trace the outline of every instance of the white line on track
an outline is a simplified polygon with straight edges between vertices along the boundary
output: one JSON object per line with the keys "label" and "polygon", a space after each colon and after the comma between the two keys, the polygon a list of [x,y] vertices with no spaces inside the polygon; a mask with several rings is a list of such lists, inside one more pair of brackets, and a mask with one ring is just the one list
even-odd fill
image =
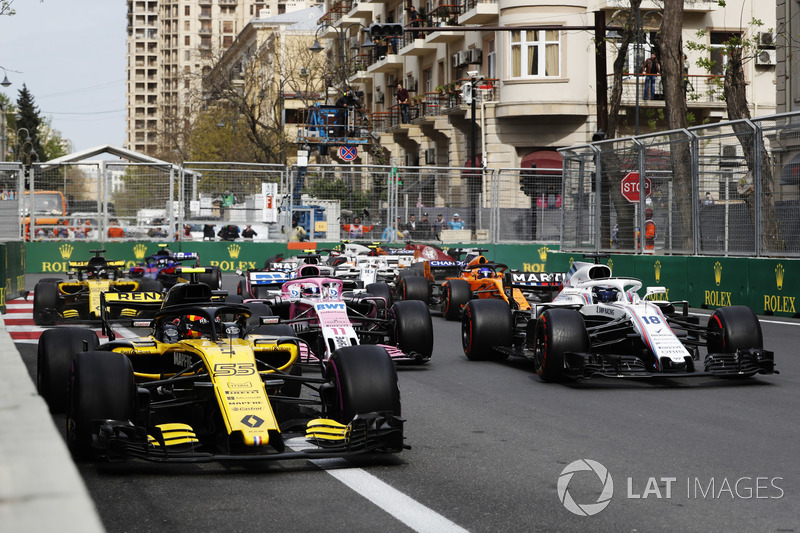
{"label": "white line on track", "polygon": [[[410,528],[420,533],[460,533],[468,531],[458,525],[360,468],[345,468],[349,463],[342,459],[315,459],[310,461],[351,489],[394,517]],[[302,438],[295,438],[285,442],[289,447],[295,450],[313,447]]]}

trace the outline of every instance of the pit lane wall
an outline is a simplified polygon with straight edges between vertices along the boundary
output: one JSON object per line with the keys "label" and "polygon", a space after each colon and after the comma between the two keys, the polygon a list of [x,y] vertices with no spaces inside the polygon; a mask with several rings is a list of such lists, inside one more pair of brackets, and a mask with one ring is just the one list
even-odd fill
{"label": "pit lane wall", "polygon": [[[668,292],[664,297],[673,300],[687,300],[692,307],[712,309],[728,305],[748,305],[758,314],[800,318],[800,259],[751,258],[741,257],[679,256],[616,254],[600,261],[610,266],[614,275],[641,278],[644,286],[665,286]],[[129,266],[159,250],[157,244],[150,242],[122,242],[108,243],[64,241],[58,242],[36,242],[27,244],[27,273],[65,274],[70,260],[84,260],[92,255],[90,250],[105,248],[107,259],[124,259]],[[302,253],[302,249],[287,249],[287,242],[257,243],[237,241],[233,242],[170,242],[172,251],[198,252],[202,265],[217,265],[226,273],[263,267],[266,258],[279,254],[286,256]],[[496,262],[507,264],[510,268],[537,274],[568,271],[572,259],[583,259],[583,254],[558,252],[556,244],[480,244],[488,250],[485,255]],[[321,249],[337,247],[340,243],[303,243],[301,247]]]}

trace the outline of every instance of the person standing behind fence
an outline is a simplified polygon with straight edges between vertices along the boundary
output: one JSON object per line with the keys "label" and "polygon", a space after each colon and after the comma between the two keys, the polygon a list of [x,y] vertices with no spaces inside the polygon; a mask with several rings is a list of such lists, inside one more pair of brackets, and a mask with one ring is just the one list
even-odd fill
{"label": "person standing behind fence", "polygon": [[433,235],[437,240],[441,240],[441,231],[447,227],[446,223],[443,219],[443,215],[440,213],[436,215],[436,219],[432,227],[432,231]]}
{"label": "person standing behind fence", "polygon": [[251,225],[249,223],[244,230],[242,232],[242,236],[243,238],[252,240],[254,237],[258,235],[256,231],[252,229]]}
{"label": "person standing behind fence", "polygon": [[402,82],[397,82],[397,90],[395,96],[397,105],[399,105],[402,123],[405,124],[409,123],[409,115],[410,111],[409,106],[409,94],[407,90],[403,86]]}
{"label": "person standing behind fence", "polygon": [[208,241],[215,241],[215,234],[214,225],[209,224],[205,224],[203,228],[203,240]]}
{"label": "person standing behind fence", "polygon": [[454,230],[460,230],[464,229],[464,222],[460,218],[459,213],[454,213],[452,220],[448,224],[449,229]]}
{"label": "person standing behind fence", "polygon": [[117,219],[112,219],[110,222],[110,227],[108,228],[107,235],[109,238],[116,239],[120,239],[125,238],[125,230],[119,226],[119,223]]}
{"label": "person standing behind fence", "polygon": [[651,57],[646,60],[643,65],[642,72],[645,76],[644,89],[644,100],[653,99],[655,98],[655,89],[657,77],[660,73],[660,67],[655,52],[651,52]]}

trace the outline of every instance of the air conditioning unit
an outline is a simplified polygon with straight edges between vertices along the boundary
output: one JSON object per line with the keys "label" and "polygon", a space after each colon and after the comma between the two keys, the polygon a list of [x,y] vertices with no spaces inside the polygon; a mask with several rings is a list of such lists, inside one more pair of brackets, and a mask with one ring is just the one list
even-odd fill
{"label": "air conditioning unit", "polygon": [[469,58],[470,56],[469,51],[466,50],[458,52],[460,59],[459,66],[461,66],[465,65],[469,63]]}
{"label": "air conditioning unit", "polygon": [[409,91],[415,92],[418,90],[417,85],[417,79],[414,77],[409,76],[407,79],[406,88]]}
{"label": "air conditioning unit", "polygon": [[302,77],[306,77],[310,75],[310,69],[306,67],[301,67],[299,70],[299,75]]}
{"label": "air conditioning unit", "polygon": [[776,50],[758,50],[756,57],[756,65],[768,66],[772,65],[776,65],[777,56],[776,55]]}
{"label": "air conditioning unit", "polygon": [[384,102],[384,93],[379,89],[378,88],[375,92],[375,103],[379,104],[383,104]]}
{"label": "air conditioning unit", "polygon": [[461,58],[460,52],[453,55],[451,61],[452,67],[455,68],[461,66],[460,60]]}
{"label": "air conditioning unit", "polygon": [[436,149],[434,148],[429,148],[424,151],[425,157],[425,164],[430,165],[435,165],[436,163]]}
{"label": "air conditioning unit", "polygon": [[482,49],[478,48],[473,48],[468,51],[469,53],[469,64],[481,64],[482,60]]}
{"label": "air conditioning unit", "polygon": [[720,167],[737,167],[739,163],[736,145],[722,145],[721,150],[721,158],[719,162]]}
{"label": "air conditioning unit", "polygon": [[758,37],[758,46],[761,48],[773,48],[776,46],[775,39],[775,35],[771,32],[759,32]]}

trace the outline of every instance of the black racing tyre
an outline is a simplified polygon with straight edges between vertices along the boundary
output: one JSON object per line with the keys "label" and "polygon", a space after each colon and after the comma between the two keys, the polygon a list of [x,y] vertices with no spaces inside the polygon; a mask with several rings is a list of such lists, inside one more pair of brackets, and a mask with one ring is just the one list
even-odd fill
{"label": "black racing tyre", "polygon": [[250,328],[260,325],[259,316],[273,316],[271,308],[266,304],[259,302],[249,302],[245,304],[251,310],[251,316],[247,320],[247,327]]}
{"label": "black racing tyre", "polygon": [[391,289],[387,283],[382,282],[380,283],[374,283],[366,285],[366,292],[374,296],[384,298],[386,302],[386,309],[390,308],[393,304],[393,298]]}
{"label": "black racing tyre", "polygon": [[590,351],[590,341],[582,315],[578,311],[570,309],[548,309],[539,316],[536,324],[534,344],[534,361],[536,372],[542,380],[549,382],[556,382],[564,379],[564,353],[569,352],[586,353]]}
{"label": "black racing tyre", "polygon": [[49,282],[41,282],[37,283],[34,290],[33,307],[33,316],[35,324],[41,326],[47,326],[55,324],[58,311],[57,310],[59,299],[59,291],[57,283],[48,281]]}
{"label": "black racing tyre", "polygon": [[59,283],[64,280],[60,279],[62,278],[43,278],[38,281],[38,283],[41,283],[50,282],[55,283]]}
{"label": "black racing tyre", "polygon": [[59,328],[45,330],[39,339],[37,354],[37,370],[36,379],[38,392],[45,400],[52,413],[65,413],[67,406],[70,368],[78,353],[87,350],[95,350],[99,343],[97,334],[93,330],[86,328]]}
{"label": "black racing tyre", "polygon": [[199,282],[207,284],[213,290],[219,290],[221,286],[221,272],[219,266],[215,265],[210,267],[212,272],[207,273],[203,273],[199,274],[198,278]]}
{"label": "black racing tyre", "polygon": [[707,326],[709,331],[708,342],[708,353],[734,353],[738,350],[744,350],[752,348],[763,349],[763,338],[759,320],[755,313],[748,306],[729,306],[716,309],[709,319]]}
{"label": "black racing tyre", "polygon": [[243,299],[242,296],[238,295],[228,294],[225,299],[226,304],[227,303],[243,303]]}
{"label": "black racing tyre", "polygon": [[479,300],[470,300],[464,308],[462,319],[462,347],[467,358],[473,361],[506,358],[493,350],[494,347],[511,346],[513,339],[513,319],[510,307],[504,300],[481,299]]}
{"label": "black racing tyre", "polygon": [[140,292],[156,292],[160,293],[163,292],[163,286],[160,281],[152,278],[143,277],[138,280],[139,285],[138,290]]}
{"label": "black racing tyre", "polygon": [[418,300],[396,301],[391,310],[391,315],[394,319],[394,340],[398,348],[407,354],[419,354],[422,358],[427,359],[431,357],[433,349],[433,326],[429,310],[424,302]]}
{"label": "black racing tyre", "polygon": [[443,317],[447,320],[456,320],[460,317],[463,306],[467,304],[471,299],[472,295],[470,284],[466,280],[456,279],[451,279],[442,284],[442,297],[441,301]]}
{"label": "black racing tyre", "polygon": [[430,298],[430,286],[427,279],[421,276],[407,276],[400,279],[399,288],[400,296],[402,300],[419,300],[427,303]]}
{"label": "black racing tyre", "polygon": [[125,355],[114,352],[90,351],[80,353],[72,366],[66,424],[66,434],[68,447],[76,459],[89,459],[93,456],[92,443],[92,420],[134,421],[136,410],[136,387],[131,363]]}
{"label": "black racing tyre", "polygon": [[400,394],[395,366],[385,349],[374,345],[357,345],[337,349],[328,361],[328,375],[336,387],[338,393],[337,399],[331,407],[333,415],[342,423],[349,423],[357,413],[390,412],[397,416],[401,414]]}

